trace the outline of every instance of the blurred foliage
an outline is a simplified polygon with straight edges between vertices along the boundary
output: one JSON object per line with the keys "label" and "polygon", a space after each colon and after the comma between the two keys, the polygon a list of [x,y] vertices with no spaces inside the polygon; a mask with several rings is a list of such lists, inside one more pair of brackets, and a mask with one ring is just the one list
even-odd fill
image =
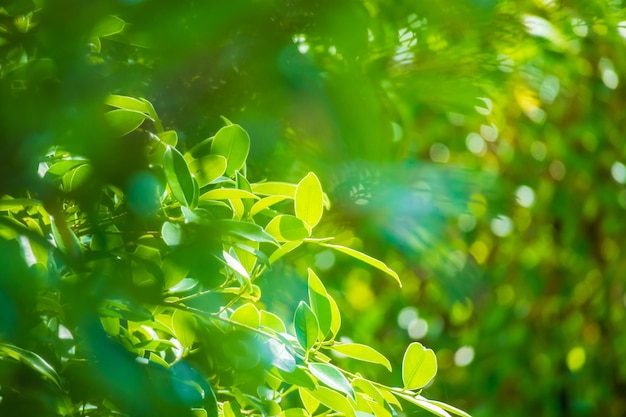
{"label": "blurred foliage", "polygon": [[[241,123],[252,138],[247,170],[255,181],[267,178],[297,182],[310,171],[316,172],[333,206],[316,230],[375,256],[400,273],[404,286],[401,293],[376,273],[327,248],[297,248],[258,280],[268,308],[286,318],[306,295],[306,270],[313,265],[325,275],[328,291],[342,308],[343,335],[386,352],[398,364],[407,344],[416,339],[436,350],[440,376],[425,391],[429,397],[447,399],[476,415],[622,416],[626,411],[625,291],[622,276],[626,171],[623,135],[626,17],[623,1],[477,0],[416,2],[383,0],[305,1],[160,2],[135,0],[95,2],[78,7],[68,0],[44,1],[8,0],[0,9],[0,195],[57,202],[60,192],[37,175],[40,159],[54,146],[89,159],[95,183],[64,195],[79,203],[86,216],[96,216],[97,196],[105,183],[128,192],[134,174],[145,166],[142,138],[134,132],[124,138],[112,137],[102,104],[110,93],[147,98],[159,111],[164,130],[175,129],[184,154],[222,126],[219,114]],[[8,269],[2,284],[5,305],[33,306],[41,276],[12,261],[21,255],[13,245],[3,244],[2,258]],[[32,348],[36,313],[6,308],[0,321],[16,345]],[[400,375],[371,368],[364,376],[395,385]],[[48,399],[47,388],[30,381],[29,395]],[[145,219],[133,218],[130,224],[147,227]]]}

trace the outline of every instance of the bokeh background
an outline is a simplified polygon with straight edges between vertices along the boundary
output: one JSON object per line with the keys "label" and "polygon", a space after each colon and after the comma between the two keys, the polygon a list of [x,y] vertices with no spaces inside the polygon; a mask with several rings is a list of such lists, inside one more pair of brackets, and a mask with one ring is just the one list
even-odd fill
{"label": "bokeh background", "polygon": [[[477,416],[626,416],[626,294],[625,288],[626,130],[626,11],[622,0],[473,0],[416,2],[400,0],[256,0],[206,1],[109,0],[96,2],[4,0],[0,6],[0,196],[37,186],[36,163],[52,144],[61,144],[92,159],[102,177],[122,183],[133,164],[132,145],[108,142],[93,120],[101,120],[103,96],[110,93],[144,97],[153,102],[166,127],[178,130],[181,149],[188,149],[223,126],[220,114],[243,126],[253,138],[248,177],[296,181],[309,171],[317,172],[333,204],[320,231],[384,260],[402,275],[403,289],[380,273],[337,254],[311,247],[298,248],[290,262],[278,265],[263,280],[267,305],[285,316],[305,293],[306,266],[314,264],[342,308],[344,336],[380,349],[399,365],[406,345],[415,339],[435,350],[439,363],[439,377],[426,389],[427,397],[447,401]],[[391,374],[373,367],[366,372],[385,383],[400,384],[398,365]]]}

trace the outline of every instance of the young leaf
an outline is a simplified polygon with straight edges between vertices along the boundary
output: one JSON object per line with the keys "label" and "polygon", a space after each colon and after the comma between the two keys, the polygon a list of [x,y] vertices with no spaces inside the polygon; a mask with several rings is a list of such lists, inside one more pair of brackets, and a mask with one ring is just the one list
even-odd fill
{"label": "young leaf", "polygon": [[322,216],[323,210],[323,191],[319,180],[315,174],[311,172],[301,180],[297,186],[295,194],[295,216],[302,220],[312,228],[318,224]]}
{"label": "young leaf", "polygon": [[182,234],[181,225],[165,221],[163,224],[161,230],[161,234],[163,239],[168,246],[175,246],[179,245],[181,240]]}
{"label": "young leaf", "polygon": [[398,283],[401,288],[402,284],[401,281],[397,273],[391,269],[384,263],[381,261],[354,249],[338,245],[325,243],[318,243],[322,246],[331,248],[344,253],[352,257],[368,264],[384,272],[393,277]]}
{"label": "young leaf", "polygon": [[212,221],[209,225],[213,231],[221,233],[229,234],[249,240],[259,242],[271,243],[276,244],[276,240],[259,226],[253,223],[227,219],[222,219],[220,220]]}
{"label": "young leaf", "polygon": [[268,339],[267,344],[272,357],[271,363],[278,369],[288,373],[293,372],[296,368],[296,362],[294,357],[289,352],[284,344],[274,339]]}
{"label": "young leaf", "polygon": [[232,314],[230,318],[231,321],[243,324],[253,328],[259,328],[261,319],[260,313],[256,306],[251,303],[246,303],[235,310]]}
{"label": "young leaf", "polygon": [[269,263],[272,264],[283,256],[299,247],[303,242],[301,241],[293,241],[289,242],[286,242],[272,253],[269,259]]}
{"label": "young leaf", "polygon": [[452,417],[449,413],[442,408],[428,401],[420,396],[415,397],[408,395],[404,394],[400,394],[400,397],[407,401],[420,407],[439,417]]}
{"label": "young leaf", "polygon": [[202,194],[200,197],[201,200],[216,200],[239,199],[259,199],[259,197],[252,193],[244,190],[232,188],[218,188],[207,192]]}
{"label": "young leaf", "polygon": [[122,109],[117,109],[105,113],[105,118],[115,133],[121,136],[125,135],[137,129],[144,121],[147,117],[145,114],[137,111]]}
{"label": "young leaf", "polygon": [[319,328],[317,320],[313,312],[305,302],[301,301],[295,312],[294,319],[294,325],[297,339],[301,345],[305,350],[309,350],[316,342],[319,334]]}
{"label": "young leaf", "polygon": [[169,130],[157,134],[157,135],[162,142],[170,146],[174,147],[178,144],[178,139],[177,132],[173,130]]}
{"label": "young leaf", "polygon": [[282,320],[276,315],[265,310],[261,310],[261,325],[265,327],[273,330],[279,333],[286,333],[286,327]]}
{"label": "young leaf", "polygon": [[327,388],[319,386],[316,390],[312,391],[304,389],[308,394],[327,407],[338,412],[343,414],[348,417],[356,417],[356,412],[353,406],[348,399],[337,392]]}
{"label": "young leaf", "polygon": [[347,394],[355,400],[355,394],[351,385],[344,375],[333,365],[322,363],[309,363],[309,369],[316,378],[330,387]]}
{"label": "young leaf", "polygon": [[114,107],[121,109],[144,113],[144,114],[148,115],[148,110],[146,106],[142,101],[132,97],[117,95],[110,95],[105,98],[105,104]]}
{"label": "young leaf", "polygon": [[203,187],[213,182],[225,173],[227,162],[223,156],[219,155],[208,155],[189,161],[189,168],[192,174],[198,180],[199,187]]}
{"label": "young leaf", "polygon": [[282,182],[264,182],[262,183],[251,184],[252,192],[259,195],[282,196],[288,198],[294,198],[296,191],[297,186],[294,184]]}
{"label": "young leaf", "polygon": [[320,340],[324,340],[331,329],[333,311],[329,300],[329,296],[322,282],[312,269],[308,268],[308,290],[309,300],[312,309],[318,319],[318,321],[320,328]]}
{"label": "young leaf", "polygon": [[300,408],[290,408],[281,412],[280,417],[308,417],[310,416],[308,412],[304,409]]}
{"label": "young leaf", "polygon": [[392,369],[391,364],[387,358],[373,348],[367,345],[352,343],[348,343],[344,344],[334,344],[331,349],[334,351],[349,357],[363,361],[379,364],[385,366],[391,373]]}
{"label": "young leaf", "polygon": [[464,412],[464,411],[450,405],[442,402],[426,399],[424,398],[425,401],[429,402],[429,403],[445,410],[452,413],[462,417],[471,417],[469,413]]}
{"label": "young leaf", "polygon": [[54,383],[59,389],[63,389],[60,378],[54,368],[39,355],[31,351],[6,343],[0,343],[0,359],[2,359],[3,354],[11,357],[23,363],[40,374],[45,379],[47,379]]}
{"label": "young leaf", "polygon": [[211,153],[215,155],[221,155],[227,159],[227,165],[226,172],[228,176],[232,177],[236,171],[242,168],[247,158],[250,145],[250,139],[247,132],[238,125],[234,124],[223,127],[218,131],[213,140],[211,149]]}
{"label": "young leaf", "polygon": [[309,390],[315,389],[315,386],[308,389],[304,389],[299,387],[298,392],[302,403],[307,411],[312,414],[316,411],[319,406],[320,402],[315,398],[311,395]]}
{"label": "young leaf", "polygon": [[165,174],[173,196],[177,201],[184,205],[189,207],[193,202],[195,189],[192,177],[184,158],[180,152],[169,145],[164,154],[163,163]]}
{"label": "young leaf", "polygon": [[422,388],[432,380],[436,374],[437,370],[437,361],[434,352],[430,349],[428,349],[418,342],[413,342],[408,347],[404,355],[402,365],[402,376],[404,388],[409,390]]}
{"label": "young leaf", "polygon": [[254,203],[250,210],[250,216],[254,216],[265,209],[286,199],[288,197],[278,195],[276,196],[270,196],[262,199]]}
{"label": "young leaf", "polygon": [[285,214],[274,217],[267,225],[265,229],[266,232],[274,237],[277,241],[281,242],[298,241],[310,236],[310,228],[300,219],[294,216]]}

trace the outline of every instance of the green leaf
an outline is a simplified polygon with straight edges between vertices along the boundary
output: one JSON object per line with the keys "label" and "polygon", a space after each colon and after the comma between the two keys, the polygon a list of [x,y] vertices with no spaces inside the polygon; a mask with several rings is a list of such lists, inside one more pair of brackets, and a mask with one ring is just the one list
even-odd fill
{"label": "green leaf", "polygon": [[404,388],[410,390],[415,389],[419,389],[427,385],[434,377],[437,371],[437,362],[435,354],[431,349],[427,349],[420,342],[413,342],[408,347],[404,355],[402,365],[402,376]]}
{"label": "green leaf", "polygon": [[236,171],[242,168],[247,158],[250,146],[250,139],[247,132],[239,125],[233,124],[222,128],[218,131],[213,140],[211,148],[211,153],[215,155],[221,155],[227,159],[227,166],[226,171],[227,175],[232,177]]}
{"label": "green leaf", "polygon": [[372,347],[366,345],[354,343],[348,343],[344,344],[334,344],[331,349],[336,352],[349,357],[363,361],[379,364],[385,366],[391,373],[392,369],[391,364],[387,358]]}
{"label": "green leaf", "polygon": [[308,417],[310,416],[308,412],[304,409],[300,408],[290,408],[281,412],[280,417]]}
{"label": "green leaf", "polygon": [[320,181],[314,173],[310,172],[301,180],[297,186],[295,194],[295,216],[302,220],[312,228],[318,224],[322,216],[323,210],[323,192]]}
{"label": "green leaf", "polygon": [[92,29],[91,34],[92,36],[103,37],[110,36],[119,33],[123,31],[126,24],[125,21],[114,15],[109,15],[104,18]]}
{"label": "green leaf", "polygon": [[195,190],[193,179],[182,154],[173,147],[168,146],[163,157],[163,164],[166,177],[174,198],[182,204],[189,207],[193,203]]}
{"label": "green leaf", "polygon": [[279,333],[286,333],[286,327],[283,321],[276,315],[270,312],[261,309],[261,325],[265,327],[273,330]]}
{"label": "green leaf", "polygon": [[261,183],[251,184],[252,192],[259,195],[271,195],[282,196],[288,198],[294,198],[296,192],[297,186],[294,184],[282,182],[265,182]]}
{"label": "green leaf", "polygon": [[337,392],[322,386],[313,391],[302,389],[325,406],[331,409],[343,414],[348,417],[356,417],[355,409],[348,399]]}
{"label": "green leaf", "polygon": [[161,234],[164,241],[168,246],[175,246],[179,245],[181,241],[182,233],[181,226],[177,224],[165,221],[163,224],[161,230]]}
{"label": "green leaf", "polygon": [[269,259],[269,263],[272,264],[283,256],[299,247],[303,242],[301,241],[294,241],[290,242],[286,242],[273,252]]}
{"label": "green leaf", "polygon": [[308,268],[308,294],[311,307],[316,316],[317,317],[320,329],[320,340],[324,340],[330,331],[333,317],[329,296],[322,282],[312,269]]}
{"label": "green leaf", "polygon": [[218,188],[207,192],[202,194],[200,197],[201,200],[216,200],[239,199],[259,199],[259,197],[252,193],[244,190],[232,188]]}
{"label": "green leaf", "polygon": [[226,266],[244,278],[247,283],[251,282],[250,281],[250,276],[248,272],[242,264],[233,256],[224,250],[222,254],[225,261]]}
{"label": "green leaf", "polygon": [[338,370],[338,368],[332,365],[323,363],[309,363],[309,369],[316,378],[330,387],[347,394],[355,400],[355,394],[351,385],[344,375]]}
{"label": "green leaf", "polygon": [[172,329],[176,337],[183,347],[187,349],[191,347],[195,339],[195,330],[196,322],[194,316],[184,311],[176,310],[172,314]]}
{"label": "green leaf", "polygon": [[61,252],[73,259],[78,259],[82,253],[82,248],[76,235],[67,225],[64,219],[56,219],[52,216],[50,217],[51,223],[51,229],[53,237],[58,248]]}
{"label": "green leaf", "polygon": [[290,372],[285,372],[277,368],[277,372],[281,379],[288,384],[306,388],[311,389],[315,389],[316,384],[308,369],[305,368],[299,365],[298,365]]}
{"label": "green leaf", "polygon": [[39,355],[31,351],[23,349],[17,346],[6,343],[0,343],[0,354],[11,357],[23,363],[41,375],[45,379],[49,380],[55,384],[59,389],[63,389],[60,378],[54,368]]}
{"label": "green leaf", "polygon": [[385,403],[385,399],[381,392],[369,381],[365,379],[361,378],[355,378],[352,382],[352,386],[357,389],[364,393],[381,405]]}
{"label": "green leaf", "polygon": [[420,396],[413,397],[413,396],[405,394],[399,394],[400,398],[412,403],[440,417],[452,417],[449,413],[442,408],[438,406],[431,403],[424,398]]}
{"label": "green leaf", "polygon": [[227,401],[223,403],[223,416],[226,417],[242,417],[241,411],[237,405],[232,403],[228,401]]}
{"label": "green leaf", "polygon": [[338,251],[346,254],[352,257],[368,264],[384,272],[393,277],[398,283],[401,288],[402,284],[401,281],[397,273],[391,269],[384,263],[381,261],[354,249],[338,245],[325,243],[318,243],[322,246],[334,249]]}
{"label": "green leaf", "polygon": [[262,211],[267,208],[273,205],[285,200],[287,197],[279,195],[275,195],[277,196],[272,196],[266,197],[254,203],[250,210],[250,216],[254,216]]}
{"label": "green leaf", "polygon": [[105,104],[119,109],[128,110],[135,112],[139,112],[148,115],[148,109],[145,104],[145,103],[138,99],[132,97],[117,95],[110,95],[105,98]]}
{"label": "green leaf", "polygon": [[104,115],[107,122],[112,129],[117,135],[122,136],[127,134],[137,129],[144,121],[148,117],[143,113],[125,109],[117,109],[108,112]]}
{"label": "green leaf", "polygon": [[231,321],[243,324],[253,328],[259,328],[261,319],[260,313],[256,306],[251,303],[246,303],[235,310],[232,314],[230,318]]}
{"label": "green leaf", "polygon": [[310,390],[314,390],[315,387],[304,389],[299,387],[298,390],[301,401],[307,411],[312,414],[316,411],[319,406],[320,402],[310,394]]}
{"label": "green leaf", "polygon": [[310,236],[310,228],[300,219],[294,216],[285,214],[274,217],[265,227],[265,231],[274,237],[277,241],[281,242],[298,241]]}
{"label": "green leaf", "polygon": [[272,357],[271,363],[278,369],[283,371],[289,373],[293,372],[296,368],[296,361],[294,357],[289,352],[284,344],[274,339],[269,339],[267,342],[268,348]]}
{"label": "green leaf", "polygon": [[92,174],[93,170],[91,166],[87,164],[82,164],[73,169],[65,174],[62,178],[62,187],[63,191],[67,192],[71,192],[75,191],[87,182],[89,178]]}
{"label": "green leaf", "polygon": [[[178,144],[178,139],[177,132],[173,130],[169,130],[167,131],[161,132],[157,134],[157,135],[162,142],[170,146],[174,147]],[[145,103],[142,102],[142,103],[145,107]]]}
{"label": "green leaf", "polygon": [[226,171],[227,159],[220,155],[208,155],[192,160],[189,164],[189,168],[191,172],[198,181],[199,187],[203,187],[211,183],[223,175]]}
{"label": "green leaf", "polygon": [[462,410],[445,403],[424,398],[424,400],[431,404],[436,406],[447,411],[462,417],[471,417],[471,415]]}
{"label": "green leaf", "polygon": [[256,242],[263,242],[276,244],[276,240],[270,235],[263,230],[263,228],[253,223],[239,221],[237,220],[223,219],[210,222],[209,224],[214,231],[232,235]]}
{"label": "green leaf", "polygon": [[301,301],[295,312],[294,319],[294,325],[297,339],[303,348],[307,350],[311,349],[318,339],[319,329],[317,320],[314,313],[305,302]]}

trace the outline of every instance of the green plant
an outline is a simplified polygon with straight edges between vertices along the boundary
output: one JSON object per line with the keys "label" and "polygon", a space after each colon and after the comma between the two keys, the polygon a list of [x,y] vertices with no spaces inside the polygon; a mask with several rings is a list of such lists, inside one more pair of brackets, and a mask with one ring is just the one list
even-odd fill
{"label": "green plant", "polygon": [[257,280],[267,269],[301,245],[318,245],[338,251],[381,270],[400,283],[398,275],[380,261],[313,233],[329,203],[315,174],[310,173],[296,184],[266,181],[251,183],[245,175],[250,139],[245,129],[229,122],[215,134],[183,154],[177,148],[177,132],[164,130],[152,105],[146,100],[111,94],[105,118],[112,139],[141,142],[142,157],[123,185],[107,183],[91,160],[58,147],[52,148],[39,164],[39,173],[49,192],[26,190],[21,198],[5,196],[0,200],[2,248],[20,256],[2,283],[9,302],[2,310],[5,320],[12,314],[28,314],[30,327],[9,333],[5,325],[0,344],[0,359],[6,370],[0,374],[1,408],[25,411],[27,406],[43,415],[164,415],[226,416],[257,415],[307,416],[333,414],[391,416],[407,401],[440,416],[467,414],[451,406],[424,398],[419,392],[434,378],[437,367],[434,352],[415,342],[407,348],[402,365],[403,387],[388,387],[333,364],[333,353],[392,369],[387,357],[367,345],[336,341],[341,324],[340,308],[313,269],[308,270],[308,299],[301,301],[291,317],[282,318],[264,308]]}

